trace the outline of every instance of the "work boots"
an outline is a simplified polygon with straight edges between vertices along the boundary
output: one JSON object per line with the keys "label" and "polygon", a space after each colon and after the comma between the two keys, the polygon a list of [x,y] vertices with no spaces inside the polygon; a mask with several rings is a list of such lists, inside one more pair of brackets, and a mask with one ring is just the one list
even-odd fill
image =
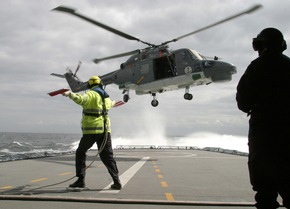
{"label": "work boots", "polygon": [[[74,188],[85,188],[85,183],[84,178],[78,178],[78,180],[74,182],[75,183],[69,185],[69,187]],[[121,190],[122,186],[120,180],[114,180],[114,182],[111,186],[111,189],[117,190]]]}
{"label": "work boots", "polygon": [[117,190],[121,190],[122,186],[120,180],[114,180],[114,184],[111,185],[111,189]]}
{"label": "work boots", "polygon": [[84,188],[85,187],[85,183],[84,178],[80,178],[80,176],[77,181],[76,181],[72,184],[69,185],[69,187],[74,188]]}

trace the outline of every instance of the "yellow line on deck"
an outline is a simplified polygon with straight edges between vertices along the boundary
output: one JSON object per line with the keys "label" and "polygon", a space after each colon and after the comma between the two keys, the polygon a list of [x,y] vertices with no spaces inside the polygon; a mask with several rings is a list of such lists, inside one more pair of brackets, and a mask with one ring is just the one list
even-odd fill
{"label": "yellow line on deck", "polygon": [[165,193],[166,199],[169,201],[174,201],[174,197],[173,197],[172,193]]}
{"label": "yellow line on deck", "polygon": [[12,186],[3,186],[5,187],[1,187],[0,190],[3,190],[13,188]]}
{"label": "yellow line on deck", "polygon": [[33,183],[47,180],[49,178],[39,178],[41,179],[36,179],[29,182],[32,182]]}
{"label": "yellow line on deck", "polygon": [[159,174],[158,177],[160,178],[164,178],[162,177],[164,176]]}
{"label": "yellow line on deck", "polygon": [[61,176],[72,174],[72,172],[67,172],[59,174]]}
{"label": "yellow line on deck", "polygon": [[168,187],[167,183],[164,181],[162,181],[161,184],[162,187]]}

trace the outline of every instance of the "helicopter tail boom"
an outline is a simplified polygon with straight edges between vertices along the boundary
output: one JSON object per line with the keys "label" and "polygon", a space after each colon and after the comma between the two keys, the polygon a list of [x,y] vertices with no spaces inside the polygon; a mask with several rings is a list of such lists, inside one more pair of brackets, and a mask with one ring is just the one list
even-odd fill
{"label": "helicopter tail boom", "polygon": [[[62,75],[60,74],[52,73],[51,75],[62,78],[65,78],[72,92],[78,92],[83,91],[88,89],[88,82],[83,82],[78,79],[73,73],[69,72],[66,73]],[[50,92],[53,93],[55,92]]]}

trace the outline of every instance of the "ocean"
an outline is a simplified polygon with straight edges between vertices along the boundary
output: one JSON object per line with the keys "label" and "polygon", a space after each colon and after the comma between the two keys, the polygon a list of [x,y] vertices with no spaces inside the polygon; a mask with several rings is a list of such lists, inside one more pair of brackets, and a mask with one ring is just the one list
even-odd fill
{"label": "ocean", "polygon": [[[82,134],[70,134],[48,133],[22,133],[0,132],[0,162],[10,161],[53,156],[69,154],[73,154],[77,147]],[[141,146],[150,147],[163,147],[170,148],[179,146],[185,148],[183,147],[212,148],[219,148],[243,152],[247,153],[248,150],[246,137],[240,136],[223,135],[212,133],[195,133],[189,136],[166,136],[158,135],[150,136],[146,135],[134,136],[116,136],[112,135],[113,148],[128,147],[143,147]],[[96,144],[91,149],[97,149]]]}
{"label": "ocean", "polygon": [[16,133],[0,132],[0,162],[6,161],[19,160],[41,157],[53,156],[66,154],[73,153],[77,147],[79,139],[80,139],[80,135],[74,134],[55,134],[51,133],[47,134],[41,133]]}

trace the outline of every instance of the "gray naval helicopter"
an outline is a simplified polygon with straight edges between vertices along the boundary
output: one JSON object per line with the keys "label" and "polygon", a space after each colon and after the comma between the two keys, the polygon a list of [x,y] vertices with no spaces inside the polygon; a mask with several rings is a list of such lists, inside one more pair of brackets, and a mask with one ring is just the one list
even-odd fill
{"label": "gray naval helicopter", "polygon": [[[208,26],[176,38],[157,45],[152,44],[118,30],[85,16],[66,6],[60,6],[52,10],[67,13],[82,19],[111,32],[124,38],[140,42],[148,46],[142,49],[93,60],[96,64],[102,61],[132,55],[129,59],[120,65],[120,69],[101,76],[100,77],[104,86],[111,84],[117,84],[120,90],[123,90],[123,101],[128,103],[130,90],[135,90],[137,95],[150,94],[154,97],[151,104],[155,108],[159,103],[155,94],[171,90],[175,90],[183,88],[185,89],[184,99],[188,100],[192,100],[193,96],[189,91],[190,86],[207,85],[213,82],[222,82],[231,81],[232,75],[236,73],[236,67],[229,63],[221,61],[216,57],[212,59],[208,59],[196,51],[191,49],[185,48],[174,50],[169,50],[168,44],[179,40],[205,30],[220,24],[238,17],[242,15],[252,13],[261,7],[261,5],[255,5],[245,11],[236,14]],[[74,73],[70,70],[63,75],[52,73],[51,75],[61,77],[66,79],[72,91],[75,92],[83,91],[88,89],[88,82],[82,82],[76,75],[80,65],[79,65]],[[54,94],[60,93],[65,90],[54,91]]]}

